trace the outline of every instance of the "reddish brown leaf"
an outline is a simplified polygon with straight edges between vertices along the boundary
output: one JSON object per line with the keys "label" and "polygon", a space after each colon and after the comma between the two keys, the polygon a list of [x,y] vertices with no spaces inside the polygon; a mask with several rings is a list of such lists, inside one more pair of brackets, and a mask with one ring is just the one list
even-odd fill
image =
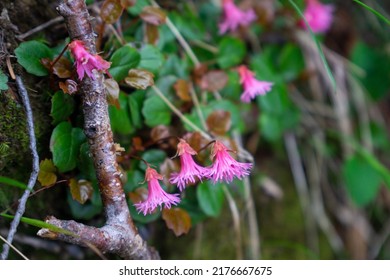
{"label": "reddish brown leaf", "polygon": [[194,82],[198,85],[202,84],[201,83],[202,78],[205,74],[207,72],[208,68],[207,64],[200,64],[200,65],[196,67],[193,71],[192,75],[193,75]]}
{"label": "reddish brown leaf", "polygon": [[60,78],[67,78],[71,77],[72,73],[72,64],[70,60],[63,56],[61,56],[61,58],[54,64],[53,69],[53,73],[59,77]]}
{"label": "reddish brown leaf", "polygon": [[57,182],[56,168],[53,163],[52,160],[46,159],[41,161],[39,167],[38,180],[43,187],[46,187],[52,185]]}
{"label": "reddish brown leaf", "polygon": [[152,24],[146,23],[145,27],[146,41],[147,43],[155,45],[158,43],[159,35],[159,31],[157,26]]}
{"label": "reddish brown leaf", "polygon": [[215,111],[209,115],[206,121],[208,127],[210,131],[217,135],[225,135],[229,130],[231,126],[231,116],[230,112],[219,110]]}
{"label": "reddish brown leaf", "polygon": [[[199,151],[204,147],[209,144],[209,141],[203,137],[202,136],[199,132],[187,132],[183,137],[195,151]],[[204,159],[208,158],[209,154],[207,151],[207,149],[203,149],[197,156],[200,161],[206,160]]]}
{"label": "reddish brown leaf", "polygon": [[166,186],[170,186],[171,184],[169,181],[170,178],[172,173],[179,172],[180,167],[178,161],[175,161],[169,158],[166,158],[162,164],[160,166],[160,172],[163,176],[163,181]]}
{"label": "reddish brown leaf", "polygon": [[263,26],[268,24],[274,20],[275,16],[275,12],[276,8],[274,4],[274,0],[264,0],[262,1],[256,1],[255,8],[254,6],[257,15],[257,19],[259,23]]}
{"label": "reddish brown leaf", "polygon": [[172,230],[176,236],[179,236],[183,234],[187,234],[192,226],[191,219],[187,211],[177,207],[175,208],[168,209],[164,208],[162,212],[162,217],[164,220],[168,228]]}
{"label": "reddish brown leaf", "polygon": [[132,145],[135,151],[144,151],[145,149],[143,145],[143,142],[141,138],[139,137],[133,137],[132,140]]}
{"label": "reddish brown leaf", "polygon": [[137,0],[120,0],[120,2],[121,6],[125,9],[129,7],[131,7],[135,5]]}
{"label": "reddish brown leaf", "polygon": [[[175,143],[172,143],[176,140],[172,139],[174,138],[170,139],[168,138],[172,135],[170,129],[170,128],[164,125],[159,125],[153,128],[152,129],[150,135],[153,142],[159,143],[159,144],[162,149],[166,149],[170,147],[174,147],[176,145],[176,141]],[[166,139],[165,140],[167,141],[160,141],[162,140]]]}
{"label": "reddish brown leaf", "polygon": [[91,197],[93,193],[93,189],[92,184],[88,181],[82,179],[77,181],[76,179],[72,178],[69,182],[70,189],[72,197],[75,200],[82,204],[83,204]]}
{"label": "reddish brown leaf", "polygon": [[183,79],[178,79],[174,85],[173,87],[174,87],[176,94],[181,100],[186,101],[191,101],[191,97],[189,93],[190,91],[190,86],[189,82]]}
{"label": "reddish brown leaf", "polygon": [[60,82],[59,85],[60,89],[65,93],[69,94],[73,94],[77,92],[78,90],[78,85],[76,81],[69,79],[68,79],[64,82]]}
{"label": "reddish brown leaf", "polygon": [[154,85],[154,75],[150,72],[146,70],[140,69],[132,69],[128,72],[128,76],[125,78],[125,82],[129,85],[137,89],[142,89],[144,90],[150,86]]}
{"label": "reddish brown leaf", "polygon": [[104,21],[108,24],[112,24],[116,22],[119,18],[123,12],[123,8],[120,0],[105,0],[103,4],[102,3],[101,11],[100,15],[103,20]]}
{"label": "reddish brown leaf", "polygon": [[131,192],[128,193],[129,198],[133,204],[135,204],[146,200],[148,196],[148,190],[145,188],[139,187],[141,188],[137,188],[135,191]]}
{"label": "reddish brown leaf", "polygon": [[104,82],[107,94],[107,100],[110,105],[114,105],[118,110],[120,110],[119,97],[120,89],[118,83],[113,79],[106,79]]}
{"label": "reddish brown leaf", "polygon": [[228,77],[226,73],[224,71],[220,70],[212,70],[208,72],[201,78],[200,85],[203,90],[214,92],[214,91],[218,91],[224,88],[226,85],[228,81]]}
{"label": "reddish brown leaf", "polygon": [[162,24],[165,23],[166,19],[166,15],[164,11],[158,7],[149,6],[145,6],[147,7],[144,7],[140,15],[141,19],[150,24],[155,25],[157,26]]}

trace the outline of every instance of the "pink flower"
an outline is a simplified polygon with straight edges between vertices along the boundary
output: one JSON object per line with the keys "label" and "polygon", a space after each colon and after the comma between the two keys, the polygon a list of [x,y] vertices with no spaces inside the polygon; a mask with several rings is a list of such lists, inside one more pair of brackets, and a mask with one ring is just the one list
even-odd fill
{"label": "pink flower", "polygon": [[223,34],[230,30],[230,31],[234,31],[240,26],[247,26],[256,19],[255,12],[251,9],[244,11],[241,10],[235,5],[233,0],[223,0],[223,21],[219,25],[219,34]]}
{"label": "pink flower", "polygon": [[207,169],[199,165],[194,161],[192,156],[198,154],[184,139],[180,139],[180,141],[177,146],[177,155],[180,155],[181,168],[180,172],[172,174],[170,179],[170,183],[177,184],[180,191],[183,191],[187,184],[191,183],[195,183],[196,176],[200,181],[204,177],[203,175],[207,170]]}
{"label": "pink flower", "polygon": [[221,142],[217,140],[214,144],[212,152],[213,163],[212,165],[205,174],[205,176],[210,178],[214,183],[218,182],[225,181],[229,183],[236,177],[241,180],[244,176],[248,176],[252,167],[252,163],[241,163],[236,161],[228,152],[229,151],[225,145]]}
{"label": "pink flower", "polygon": [[238,71],[240,76],[240,82],[243,86],[244,90],[240,98],[242,102],[248,103],[258,95],[263,95],[270,91],[273,84],[274,83],[262,81],[260,81],[254,78],[255,74],[248,69],[245,65],[242,65],[238,67]]}
{"label": "pink flower", "polygon": [[74,40],[69,44],[69,48],[72,54],[75,59],[76,68],[79,79],[81,80],[84,78],[84,74],[87,74],[87,76],[94,80],[95,78],[92,71],[95,69],[102,71],[106,71],[110,68],[111,62],[106,62],[103,58],[96,54],[94,55],[90,54],[88,50],[85,47],[82,41],[78,40]]}
{"label": "pink flower", "polygon": [[[325,5],[321,3],[317,0],[306,0],[307,4],[306,8],[304,12],[304,16],[310,27],[314,33],[324,33],[331,27],[333,19],[333,15],[334,7],[331,5]],[[300,25],[305,29],[307,28],[304,22],[301,20]]]}
{"label": "pink flower", "polygon": [[167,209],[171,208],[171,205],[177,205],[180,201],[179,194],[169,194],[164,191],[161,187],[158,181],[163,179],[163,176],[159,174],[156,170],[149,167],[147,167],[145,177],[145,179],[148,183],[148,198],[143,202],[138,203],[134,205],[139,213],[141,212],[145,215],[152,213],[159,205],[162,209],[162,204],[164,204]]}

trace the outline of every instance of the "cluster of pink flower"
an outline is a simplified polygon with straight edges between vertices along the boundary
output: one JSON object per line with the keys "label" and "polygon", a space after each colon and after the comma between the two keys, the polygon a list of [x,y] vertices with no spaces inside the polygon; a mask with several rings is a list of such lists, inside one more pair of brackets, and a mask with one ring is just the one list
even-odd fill
{"label": "cluster of pink flower", "polygon": [[[192,157],[198,153],[183,139],[180,139],[177,148],[177,154],[180,158],[181,166],[180,172],[172,174],[169,183],[176,184],[180,191],[183,191],[188,184],[197,182],[195,180],[210,179],[214,183],[224,181],[230,183],[235,177],[241,180],[244,176],[248,176],[252,167],[252,163],[242,163],[235,160],[229,153],[229,149],[220,141],[216,140],[213,144],[211,155],[214,163],[209,167],[203,167],[197,164]],[[146,215],[152,213],[159,205],[161,209],[164,203],[165,208],[169,208],[173,205],[177,205],[180,201],[179,194],[168,194],[163,190],[158,181],[164,178],[154,169],[147,167],[145,177],[148,184],[148,197],[145,201],[135,204],[136,209]]]}

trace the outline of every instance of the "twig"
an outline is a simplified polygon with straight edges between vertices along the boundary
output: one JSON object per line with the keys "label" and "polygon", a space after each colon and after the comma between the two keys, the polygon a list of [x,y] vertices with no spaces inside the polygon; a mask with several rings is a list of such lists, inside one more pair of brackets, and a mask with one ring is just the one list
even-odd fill
{"label": "twig", "polygon": [[9,246],[12,242],[21,218],[24,215],[26,203],[31,192],[36,182],[39,170],[39,157],[37,151],[36,144],[36,140],[34,131],[34,127],[33,116],[31,107],[27,91],[20,76],[16,76],[16,84],[24,107],[26,112],[27,124],[29,139],[30,144],[29,144],[33,159],[32,164],[32,170],[29,181],[28,180],[27,188],[21,198],[16,212],[9,231],[7,238],[8,243],[5,243],[3,246],[3,250],[0,256],[0,259],[7,259],[9,251]]}
{"label": "twig", "polygon": [[240,223],[240,217],[237,205],[229,191],[226,186],[227,185],[223,185],[222,187],[228,202],[229,206],[232,216],[235,234],[236,236],[236,249],[237,259],[239,260],[243,259],[242,242],[242,237]]}
{"label": "twig", "polygon": [[23,40],[28,37],[49,27],[54,24],[59,23],[63,21],[63,17],[59,16],[59,17],[54,18],[32,29],[23,34],[19,35],[14,36],[19,40]]}
{"label": "twig", "polygon": [[30,260],[28,258],[15,247],[10,243],[2,236],[0,234],[0,239],[6,244],[10,247],[18,254],[23,258],[26,260]]}
{"label": "twig", "polygon": [[318,249],[318,238],[316,229],[316,225],[314,219],[311,207],[310,196],[307,182],[304,170],[302,165],[302,161],[299,153],[295,135],[291,133],[285,133],[284,138],[285,146],[290,164],[290,166],[301,207],[303,216],[304,217],[305,231],[308,242],[309,247],[312,249]]}

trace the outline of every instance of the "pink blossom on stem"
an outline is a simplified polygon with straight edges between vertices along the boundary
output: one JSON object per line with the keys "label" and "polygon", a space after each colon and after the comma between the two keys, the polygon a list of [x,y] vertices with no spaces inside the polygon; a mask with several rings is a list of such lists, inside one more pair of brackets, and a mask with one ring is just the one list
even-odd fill
{"label": "pink blossom on stem", "polygon": [[213,183],[225,181],[229,184],[235,177],[241,180],[244,176],[248,176],[252,167],[252,163],[244,163],[238,162],[231,156],[230,156],[228,148],[221,142],[217,140],[213,145],[212,155],[213,161],[212,165],[205,174],[205,176],[210,178],[213,182]]}
{"label": "pink blossom on stem", "polygon": [[219,34],[223,34],[230,30],[230,31],[234,31],[240,26],[247,26],[255,20],[256,16],[254,10],[250,9],[246,11],[241,10],[235,5],[233,0],[223,0],[223,6],[222,4],[223,12],[223,21],[219,25]]}
{"label": "pink blossom on stem", "polygon": [[142,202],[135,204],[134,205],[139,213],[141,212],[145,215],[152,213],[159,205],[161,210],[163,203],[166,208],[171,208],[171,205],[177,205],[180,201],[179,194],[169,194],[164,191],[157,180],[163,180],[163,176],[154,169],[147,167],[145,175],[145,179],[148,184],[148,196],[146,200]]}
{"label": "pink blossom on stem", "polygon": [[177,184],[180,191],[183,191],[188,183],[195,183],[197,177],[200,181],[205,176],[203,175],[207,170],[206,168],[199,165],[195,162],[192,156],[198,154],[184,139],[180,139],[180,141],[177,146],[177,154],[180,158],[181,168],[179,173],[173,173],[170,179],[170,183]]}
{"label": "pink blossom on stem", "polygon": [[69,48],[72,54],[75,59],[76,68],[79,79],[82,80],[85,74],[89,77],[94,80],[95,78],[92,71],[94,70],[106,71],[110,68],[111,62],[108,62],[98,55],[97,54],[93,55],[86,49],[82,41],[78,40],[74,40],[69,44]]}
{"label": "pink blossom on stem", "polygon": [[241,96],[241,101],[245,103],[248,103],[258,95],[263,95],[270,91],[273,84],[274,83],[264,81],[260,81],[254,78],[255,74],[248,69],[245,65],[242,65],[238,67],[238,71],[240,76],[240,82],[243,86],[244,91]]}
{"label": "pink blossom on stem", "polygon": [[[333,17],[334,5],[327,5],[323,4],[317,0],[306,0],[307,4],[306,8],[303,13],[306,20],[313,32],[314,33],[325,33],[331,26],[333,21]],[[300,24],[305,30],[307,27],[303,21],[301,21]]]}

